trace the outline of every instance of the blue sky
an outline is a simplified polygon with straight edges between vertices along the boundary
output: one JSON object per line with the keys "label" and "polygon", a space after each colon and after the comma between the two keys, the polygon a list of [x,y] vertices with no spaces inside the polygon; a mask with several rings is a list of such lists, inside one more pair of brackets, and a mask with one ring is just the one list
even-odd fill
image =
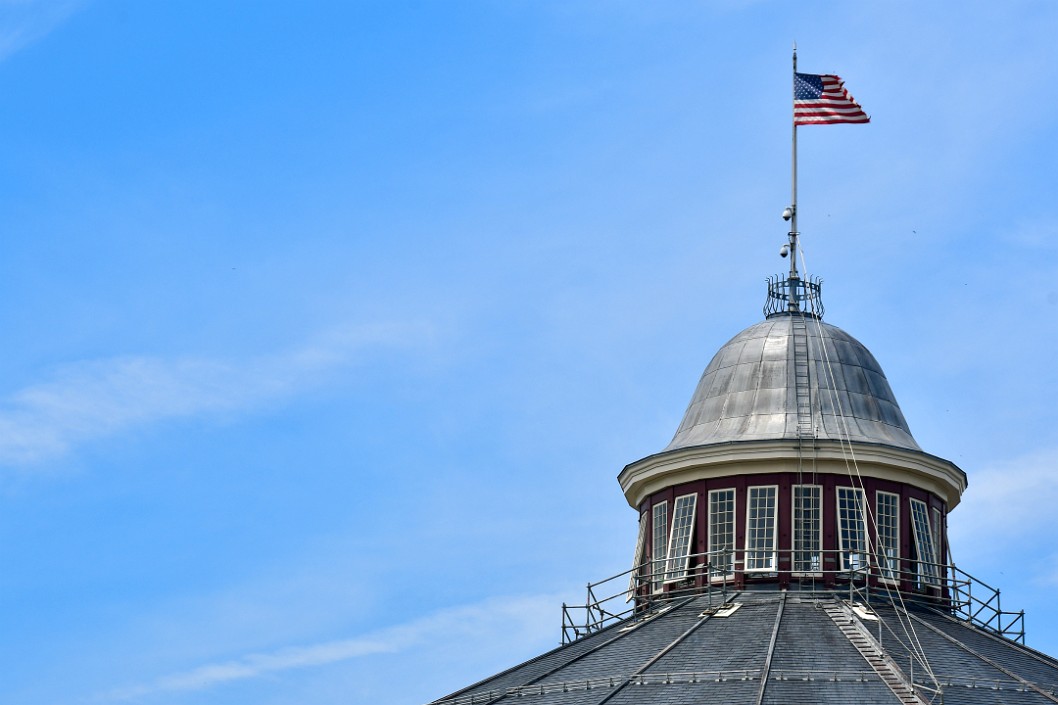
{"label": "blue sky", "polygon": [[1058,6],[1048,2],[878,3],[543,1],[233,3],[2,2],[0,7],[0,330],[0,661],[0,702],[23,704],[423,703],[556,644],[560,602],[581,600],[584,583],[628,568],[637,520],[614,480],[621,467],[666,445],[712,352],[761,316],[764,276],[783,270],[781,209],[789,202],[790,42],[797,40],[802,71],[839,73],[872,117],[871,125],[801,130],[800,224],[809,271],[824,277],[827,320],[860,338],[882,363],[920,445],[967,470],[971,488],[951,520],[955,561],[1003,590],[1004,605],[1028,610],[1029,644],[1058,654],[1058,550],[1053,543],[1058,440],[1053,401],[1058,385],[1058,229],[1053,198],[1058,147]]}

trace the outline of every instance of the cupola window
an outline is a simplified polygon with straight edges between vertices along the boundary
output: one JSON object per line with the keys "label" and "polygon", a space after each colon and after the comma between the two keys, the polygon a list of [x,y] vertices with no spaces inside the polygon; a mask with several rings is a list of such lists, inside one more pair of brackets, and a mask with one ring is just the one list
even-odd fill
{"label": "cupola window", "polygon": [[748,488],[747,505],[747,518],[745,571],[768,572],[776,571],[776,506],[777,486],[752,486]]}
{"label": "cupola window", "polygon": [[839,541],[841,554],[842,570],[850,572],[864,569],[867,564],[867,555],[864,516],[864,493],[862,489],[849,487],[837,487]]}
{"label": "cupola window", "polygon": [[688,494],[676,498],[674,507],[671,534],[668,549],[668,561],[665,579],[669,581],[681,579],[686,575],[689,561],[691,541],[695,515],[697,494]]}
{"label": "cupola window", "polygon": [[652,532],[651,573],[653,580],[653,590],[656,592],[661,590],[665,565],[668,531],[668,501],[663,501],[654,505],[652,516]]}
{"label": "cupola window", "polygon": [[813,574],[820,573],[822,568],[822,531],[821,508],[822,487],[817,485],[793,485],[793,572],[800,574]]}
{"label": "cupola window", "polygon": [[877,526],[880,576],[882,580],[893,582],[899,578],[899,495],[887,492],[877,491]]}
{"label": "cupola window", "polygon": [[911,499],[912,524],[917,556],[917,575],[920,587],[924,585],[935,585],[937,581],[937,573],[936,569],[937,557],[933,535],[929,520],[928,509],[925,503],[919,500]]}
{"label": "cupola window", "polygon": [[626,601],[631,600],[634,595],[642,577],[640,574],[640,567],[644,560],[646,532],[648,521],[648,513],[645,511],[641,513],[639,524],[638,534],[629,584]]}
{"label": "cupola window", "polygon": [[710,561],[713,566],[713,574],[719,576],[730,575],[734,573],[734,555],[733,551],[735,535],[735,489],[722,489],[709,491],[709,555]]}
{"label": "cupola window", "polygon": [[937,565],[937,578],[942,577],[942,571],[940,565],[944,560],[943,537],[941,512],[935,507],[931,509],[932,515],[932,525],[934,541],[935,561]]}

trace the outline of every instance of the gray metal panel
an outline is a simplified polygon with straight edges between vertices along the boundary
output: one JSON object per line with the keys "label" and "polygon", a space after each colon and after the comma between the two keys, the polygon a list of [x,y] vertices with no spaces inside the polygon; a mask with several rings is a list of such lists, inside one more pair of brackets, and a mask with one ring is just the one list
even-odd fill
{"label": "gray metal panel", "polygon": [[740,363],[747,362],[756,364],[762,360],[763,349],[767,338],[763,337],[751,338],[746,340],[739,359]]}
{"label": "gray metal panel", "polygon": [[788,364],[785,360],[768,360],[762,361],[759,370],[760,379],[759,384],[760,388],[765,389],[780,389],[785,390],[788,386]]}
{"label": "gray metal panel", "polygon": [[757,396],[756,390],[749,390],[745,391],[732,392],[728,397],[729,402],[726,414],[731,417],[742,417],[751,415],[754,410],[754,402]]}
{"label": "gray metal panel", "polygon": [[[788,354],[785,336],[774,336],[768,335],[764,344],[763,359],[767,361],[786,361]],[[775,323],[766,321],[765,324],[769,324],[768,333]]]}
{"label": "gray metal panel", "polygon": [[722,354],[717,359],[717,366],[721,368],[736,365],[738,362],[741,350],[746,341],[739,339],[733,340],[721,350]]}
{"label": "gray metal panel", "polygon": [[724,396],[719,396],[706,399],[703,403],[695,406],[697,417],[694,421],[695,424],[706,422],[714,422],[722,416],[728,401],[728,397]]}
{"label": "gray metal panel", "polygon": [[870,387],[870,393],[879,398],[892,398],[894,395],[885,377],[880,374],[875,370],[867,368],[862,368],[868,380]]}
{"label": "gray metal panel", "polygon": [[779,389],[769,388],[763,388],[758,391],[754,412],[757,415],[765,416],[771,414],[773,409],[784,407],[788,391],[784,388]]}
{"label": "gray metal panel", "polygon": [[851,364],[843,364],[843,369],[846,382],[846,389],[850,392],[861,395],[870,394],[870,389],[866,377],[863,373],[862,368]]}
{"label": "gray metal panel", "polygon": [[[706,368],[675,437],[664,450],[745,440],[791,439],[797,437],[797,415],[792,317],[778,316],[747,328],[724,345]],[[888,445],[913,450],[921,450],[912,436],[892,390],[873,355],[851,335],[836,327],[814,319],[806,322],[809,387],[815,437],[842,441],[846,431],[850,440]],[[839,415],[846,417],[843,424],[836,422]]]}

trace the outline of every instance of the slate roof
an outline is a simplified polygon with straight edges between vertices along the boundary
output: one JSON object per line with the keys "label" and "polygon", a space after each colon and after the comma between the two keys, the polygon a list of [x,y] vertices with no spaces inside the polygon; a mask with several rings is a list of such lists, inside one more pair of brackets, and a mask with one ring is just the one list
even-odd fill
{"label": "slate roof", "polygon": [[[919,701],[900,696],[882,677],[934,687],[939,682],[945,705],[1037,704],[1058,702],[1058,661],[924,605],[907,605],[908,618],[889,603],[872,604],[877,620],[859,619],[837,593],[746,591],[728,595],[728,602],[742,605],[728,617],[717,616],[714,609],[723,603],[718,595],[677,599],[652,615],[617,623],[437,701],[433,705],[463,705],[518,701],[519,705],[672,705],[714,703],[729,705],[781,705],[855,703],[873,705],[930,702],[931,693],[918,689]],[[920,644],[926,659],[911,656],[910,643]]]}

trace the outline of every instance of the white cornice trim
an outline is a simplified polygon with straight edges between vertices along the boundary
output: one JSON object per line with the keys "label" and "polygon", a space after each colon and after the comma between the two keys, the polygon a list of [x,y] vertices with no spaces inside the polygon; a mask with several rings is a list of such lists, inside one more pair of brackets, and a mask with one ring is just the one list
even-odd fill
{"label": "white cornice trim", "polygon": [[[678,449],[649,456],[626,466],[617,477],[628,503],[635,508],[648,496],[667,487],[693,481],[735,475],[793,472],[798,471],[799,443],[795,440],[743,441]],[[845,443],[829,440],[806,441],[800,458],[813,462],[815,473],[846,475],[857,467],[862,476],[907,483],[936,494],[946,502],[949,510],[958,504],[968,482],[965,473],[950,461],[921,452],[877,444]]]}

